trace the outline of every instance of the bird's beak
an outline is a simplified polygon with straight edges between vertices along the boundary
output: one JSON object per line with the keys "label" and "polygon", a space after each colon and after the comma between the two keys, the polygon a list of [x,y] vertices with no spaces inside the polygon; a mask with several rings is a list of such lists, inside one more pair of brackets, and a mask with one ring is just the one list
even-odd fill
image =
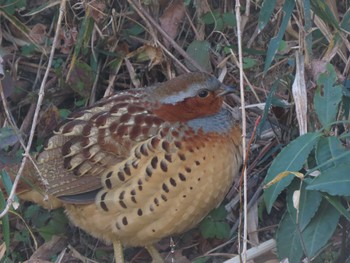
{"label": "bird's beak", "polygon": [[227,94],[232,93],[235,91],[235,87],[233,86],[222,85],[218,94],[216,95],[219,96],[223,96]]}

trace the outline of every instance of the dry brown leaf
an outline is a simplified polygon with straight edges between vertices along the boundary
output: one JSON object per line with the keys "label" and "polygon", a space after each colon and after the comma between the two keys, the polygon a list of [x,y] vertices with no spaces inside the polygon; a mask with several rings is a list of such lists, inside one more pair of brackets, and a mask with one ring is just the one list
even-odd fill
{"label": "dry brown leaf", "polygon": [[90,15],[94,20],[97,23],[101,22],[107,15],[103,12],[106,8],[106,3],[103,1],[90,1],[92,2],[88,3],[87,7],[89,10]]}
{"label": "dry brown leaf", "polygon": [[[162,29],[173,39],[176,37],[179,29],[180,24],[185,15],[185,11],[184,4],[182,0],[173,0],[165,10],[162,15],[159,19]],[[166,40],[164,38],[164,45],[169,48],[170,42]]]}

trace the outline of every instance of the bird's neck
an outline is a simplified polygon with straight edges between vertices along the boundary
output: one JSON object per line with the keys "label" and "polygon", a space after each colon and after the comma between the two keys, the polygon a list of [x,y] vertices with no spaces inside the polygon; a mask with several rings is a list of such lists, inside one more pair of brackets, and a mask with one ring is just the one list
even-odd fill
{"label": "bird's neck", "polygon": [[223,133],[227,133],[231,130],[234,125],[235,127],[235,121],[233,117],[231,112],[225,107],[222,107],[220,111],[217,113],[213,115],[200,118],[198,118],[188,121],[187,123],[190,127],[196,131],[201,130],[206,133],[213,132]]}

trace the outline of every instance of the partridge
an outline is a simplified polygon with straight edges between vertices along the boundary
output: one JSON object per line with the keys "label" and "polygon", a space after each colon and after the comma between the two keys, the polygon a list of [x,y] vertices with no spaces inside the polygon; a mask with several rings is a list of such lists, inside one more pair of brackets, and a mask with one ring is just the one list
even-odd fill
{"label": "partridge", "polygon": [[74,224],[97,238],[113,243],[116,262],[123,262],[122,246],[145,246],[153,257],[153,262],[162,262],[152,244],[164,237],[184,232],[199,223],[209,212],[220,204],[238,173],[242,160],[240,127],[232,115],[228,106],[223,103],[224,95],[232,92],[232,88],[222,84],[213,76],[203,73],[188,73],[168,81],[140,89],[132,89],[118,93],[70,116],[48,141],[44,151],[37,156],[37,164],[48,196],[52,196],[63,202],[67,215]]}

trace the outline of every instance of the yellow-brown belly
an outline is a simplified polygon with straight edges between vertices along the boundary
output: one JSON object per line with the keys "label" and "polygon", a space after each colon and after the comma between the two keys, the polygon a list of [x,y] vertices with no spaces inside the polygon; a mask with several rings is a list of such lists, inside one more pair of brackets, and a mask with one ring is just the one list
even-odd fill
{"label": "yellow-brown belly", "polygon": [[[98,197],[96,203],[87,205],[66,205],[66,211],[73,223],[94,236],[103,239],[109,243],[119,239],[126,246],[142,246],[153,243],[164,237],[183,232],[195,226],[213,209],[219,205],[232,184],[234,177],[238,175],[241,163],[240,132],[239,128],[234,128],[229,138],[219,137],[208,140],[199,147],[190,142],[192,153],[185,154],[185,158],[180,158],[178,153],[173,153],[171,163],[167,163],[168,173],[157,167],[148,181],[143,180],[141,189],[138,184],[143,176],[139,168],[138,175],[133,174],[132,179],[123,185],[106,190],[107,196],[105,200],[109,211],[102,210],[99,203],[102,193]],[[120,194],[124,194],[121,206]],[[189,148],[183,147],[187,152]]]}

